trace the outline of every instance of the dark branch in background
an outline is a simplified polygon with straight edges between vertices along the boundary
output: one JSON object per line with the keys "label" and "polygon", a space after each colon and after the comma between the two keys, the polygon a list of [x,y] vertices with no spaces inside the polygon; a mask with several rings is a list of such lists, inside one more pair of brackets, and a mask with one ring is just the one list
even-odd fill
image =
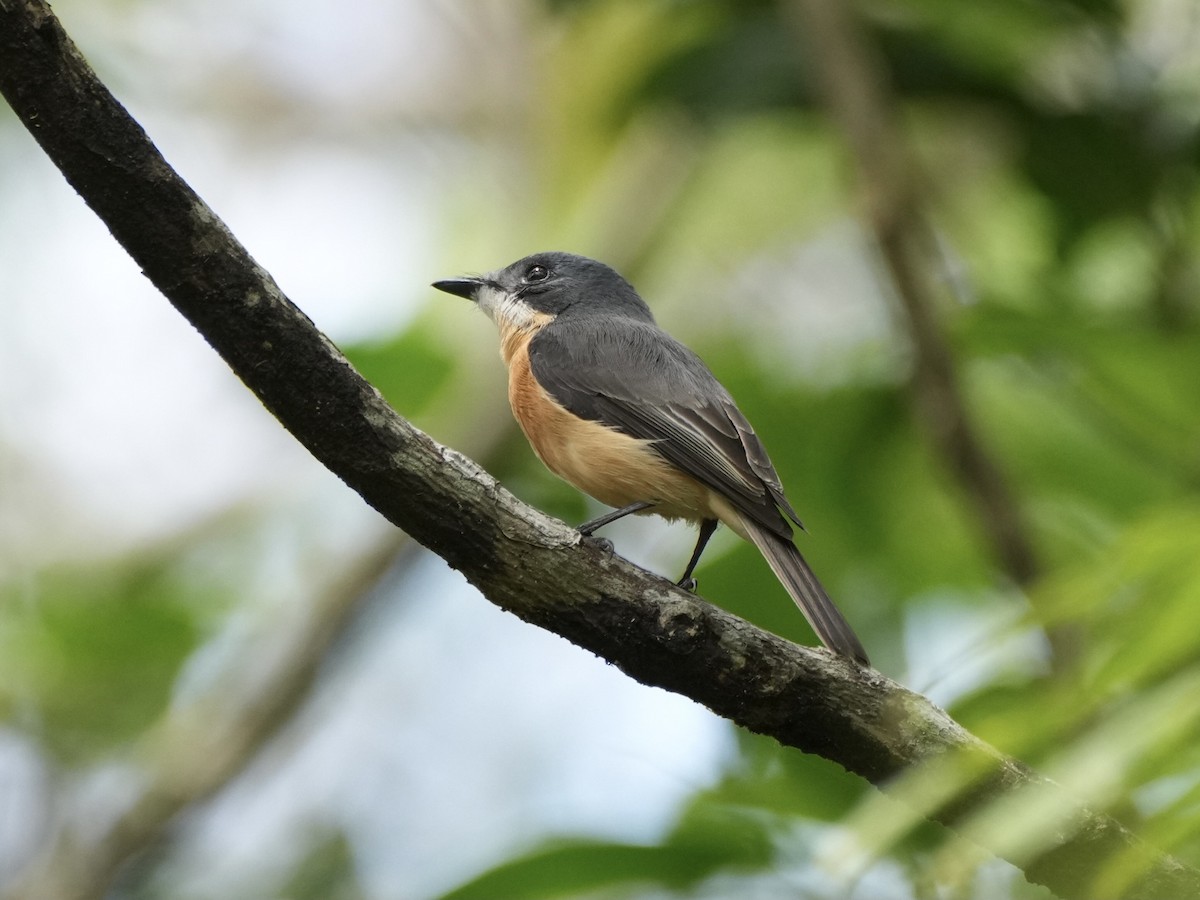
{"label": "dark branch in background", "polygon": [[864,211],[901,306],[915,356],[914,395],[919,412],[933,442],[976,506],[979,520],[1004,570],[1017,584],[1026,585],[1038,575],[1036,557],[1003,474],[978,435],[960,389],[951,354],[937,321],[937,298],[943,293],[932,274],[941,268],[935,234],[924,211],[903,133],[897,126],[895,108],[881,61],[855,23],[853,5],[845,0],[793,0],[806,51],[817,69],[832,115],[843,133],[857,168]]}
{"label": "dark branch in background", "polygon": [[415,558],[416,545],[399,535],[370,550],[314,598],[297,633],[286,636],[286,650],[265,675],[239,679],[240,672],[228,673],[202,697],[179,708],[171,708],[128,755],[141,762],[145,777],[121,814],[101,826],[91,821],[81,828],[69,821],[57,823],[56,833],[6,896],[12,900],[102,900],[131,858],[148,854],[163,840],[177,816],[186,808],[206,799],[244,770],[268,741],[289,721],[308,697],[319,672],[347,627],[384,578]]}
{"label": "dark branch in background", "polygon": [[[1200,873],[1147,846],[1108,816],[1085,810],[1062,789],[977,740],[924,698],[877,674],[820,651],[797,647],[605,552],[563,525],[518,502],[475,464],[418,431],[396,414],[281,291],[158,153],[139,127],[101,85],[44,3],[34,0],[0,0],[0,90],[52,160],[150,278],[292,434],[385,517],[456,567],[494,603],[603,657],[637,680],[686,695],[736,723],[809,753],[819,754],[886,788],[892,778],[918,765],[957,773],[958,790],[923,812],[953,828],[997,799],[1048,801],[1059,816],[1055,837],[1032,858],[1013,858],[1028,875],[1066,898],[1172,898],[1200,895]],[[1137,877],[1121,892],[1091,889],[1116,859],[1129,862]]]}

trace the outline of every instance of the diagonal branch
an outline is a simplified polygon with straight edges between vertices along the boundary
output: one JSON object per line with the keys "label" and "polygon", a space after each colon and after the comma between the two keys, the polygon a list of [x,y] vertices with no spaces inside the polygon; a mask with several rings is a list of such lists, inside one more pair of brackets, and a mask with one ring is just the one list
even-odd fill
{"label": "diagonal branch", "polygon": [[1033,795],[1059,815],[1055,836],[1031,858],[1009,856],[1033,878],[1067,898],[1097,897],[1090,888],[1112,859],[1134,860],[1137,877],[1112,897],[1161,898],[1200,895],[1200,873],[1147,846],[1113,819],[1080,807],[1065,791],[975,738],[925,699],[882,676],[821,651],[799,648],[605,552],[602,546],[520,503],[470,460],[439,444],[401,419],[282,292],[210,210],[164,161],[147,137],[97,79],[42,0],[0,0],[0,91],[53,161],[154,283],[293,435],[385,517],[465,574],[492,602],[607,659],[638,681],[680,693],[747,728],[832,760],[880,786],[917,765],[958,772],[954,791],[927,807],[930,817],[953,827],[1000,798]]}

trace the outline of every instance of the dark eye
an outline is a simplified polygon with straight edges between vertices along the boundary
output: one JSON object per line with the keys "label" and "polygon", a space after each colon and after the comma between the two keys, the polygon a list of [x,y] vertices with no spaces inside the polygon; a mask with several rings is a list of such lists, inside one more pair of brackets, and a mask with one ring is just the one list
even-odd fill
{"label": "dark eye", "polygon": [[525,278],[527,282],[540,282],[546,280],[549,276],[549,270],[544,266],[536,264],[529,267],[526,273]]}

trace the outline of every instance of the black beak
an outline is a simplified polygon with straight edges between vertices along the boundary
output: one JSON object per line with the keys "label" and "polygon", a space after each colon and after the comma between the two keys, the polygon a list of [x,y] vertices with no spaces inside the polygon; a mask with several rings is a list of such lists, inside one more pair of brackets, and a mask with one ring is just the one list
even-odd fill
{"label": "black beak", "polygon": [[478,278],[462,278],[436,281],[431,285],[436,289],[471,300],[475,300],[475,294],[483,282]]}

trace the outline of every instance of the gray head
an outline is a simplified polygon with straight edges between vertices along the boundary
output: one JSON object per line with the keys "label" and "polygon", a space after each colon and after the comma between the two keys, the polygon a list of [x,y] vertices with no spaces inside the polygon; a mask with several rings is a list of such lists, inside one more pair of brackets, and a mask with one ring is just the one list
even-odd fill
{"label": "gray head", "polygon": [[650,310],[631,285],[611,267],[592,259],[564,252],[543,252],[528,256],[500,270],[483,275],[435,282],[435,288],[473,300],[499,325],[523,328],[566,314],[575,317],[599,313],[609,316],[620,316],[654,322]]}

